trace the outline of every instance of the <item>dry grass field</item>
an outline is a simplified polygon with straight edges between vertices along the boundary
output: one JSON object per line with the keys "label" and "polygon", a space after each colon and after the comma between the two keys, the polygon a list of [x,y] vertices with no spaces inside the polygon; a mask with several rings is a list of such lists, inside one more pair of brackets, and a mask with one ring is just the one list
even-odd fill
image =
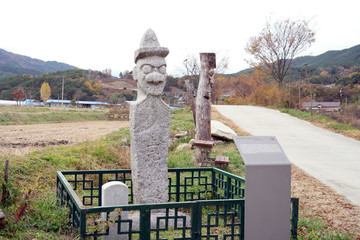
{"label": "dry grass field", "polygon": [[119,128],[129,126],[129,122],[119,121],[90,121],[86,122],[57,123],[45,124],[17,125],[4,126],[0,126],[0,155],[10,155],[12,154],[21,156],[27,153],[47,146],[68,145],[86,141],[90,141],[98,139],[110,133],[119,129]]}

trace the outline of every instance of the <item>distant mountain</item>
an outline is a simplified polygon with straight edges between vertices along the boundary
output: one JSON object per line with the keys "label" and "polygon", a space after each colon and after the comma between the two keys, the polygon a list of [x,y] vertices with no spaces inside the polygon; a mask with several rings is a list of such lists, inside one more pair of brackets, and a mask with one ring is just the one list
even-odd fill
{"label": "distant mountain", "polygon": [[14,75],[26,74],[31,75],[39,75],[52,72],[76,69],[76,67],[67,64],[54,61],[44,61],[21,55],[12,53],[4,50],[0,48],[0,79]]}
{"label": "distant mountain", "polygon": [[[334,50],[328,51],[320,55],[316,56],[307,56],[299,57],[294,59],[291,68],[294,69],[300,69],[304,67],[306,63],[310,69],[315,69],[318,67],[329,67],[338,66],[347,67],[356,66],[360,66],[360,44],[353,47],[347,49],[339,50]],[[250,71],[250,69],[245,69],[238,72],[228,75],[235,76],[241,73],[246,73]]]}
{"label": "distant mountain", "polygon": [[328,51],[320,55],[316,56],[307,56],[296,58],[293,63],[291,67],[297,67],[301,68],[306,64],[315,67],[343,66],[360,66],[360,44],[353,47],[347,49],[339,50]]}

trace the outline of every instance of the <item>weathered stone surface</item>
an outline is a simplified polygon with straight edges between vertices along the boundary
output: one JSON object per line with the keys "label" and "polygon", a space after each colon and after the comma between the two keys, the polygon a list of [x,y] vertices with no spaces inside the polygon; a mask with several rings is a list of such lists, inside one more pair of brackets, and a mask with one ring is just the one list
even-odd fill
{"label": "weathered stone surface", "polygon": [[137,100],[131,104],[130,109],[131,158],[131,164],[133,185],[134,203],[138,204],[145,203],[160,203],[167,202],[168,198],[168,171],[167,167],[168,161],[168,147],[170,131],[170,108],[160,97],[164,89],[166,78],[166,63],[164,58],[169,52],[167,48],[160,47],[156,37],[153,31],[149,29],[145,34],[140,45],[140,49],[135,52],[135,59],[136,65],[133,71],[134,78],[138,83],[138,93]]}
{"label": "weathered stone surface", "polygon": [[2,209],[0,209],[0,229],[1,229],[5,228],[8,222],[8,221],[5,216],[3,212],[2,213]]}
{"label": "weathered stone surface", "polygon": [[196,139],[192,139],[189,141],[189,145],[190,143],[193,147],[195,140]]}
{"label": "weathered stone surface", "polygon": [[179,138],[187,136],[188,132],[187,131],[183,131],[181,132],[176,134],[175,137],[175,138]]}
{"label": "weathered stone surface", "polygon": [[168,146],[170,130],[170,108],[159,98],[150,96],[140,103],[131,106],[131,163],[134,197],[134,203],[158,203],[167,202],[168,196],[167,192],[168,182],[168,171],[167,167],[168,161]]}
{"label": "weathered stone surface", "polygon": [[[128,205],[128,186],[121,182],[117,181],[113,181],[107,183],[102,186],[102,192],[101,190],[102,197],[102,201],[101,206],[122,205]],[[120,235],[117,234],[117,223],[111,223],[109,227],[109,235],[103,236],[103,240],[117,239],[124,240],[128,240],[128,235],[124,234]],[[110,213],[108,221],[112,221],[118,218],[119,212],[114,211]],[[128,219],[128,212],[123,210],[120,214],[122,220]],[[125,231],[128,230],[128,223],[121,223],[121,231]],[[102,213],[102,221],[108,220],[106,218],[107,213]]]}
{"label": "weathered stone surface", "polygon": [[233,136],[237,136],[237,135],[231,128],[224,124],[220,122],[215,120],[211,120],[211,136],[227,140],[233,140]]}
{"label": "weathered stone surface", "polygon": [[191,149],[192,147],[192,145],[188,143],[181,143],[183,144],[179,144],[179,146],[175,149],[178,151],[180,151],[186,149]]}

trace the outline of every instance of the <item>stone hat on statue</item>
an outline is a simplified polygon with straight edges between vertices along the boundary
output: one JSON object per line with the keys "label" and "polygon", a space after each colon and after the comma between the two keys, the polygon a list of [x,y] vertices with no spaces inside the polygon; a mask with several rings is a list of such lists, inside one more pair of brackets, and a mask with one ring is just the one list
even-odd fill
{"label": "stone hat on statue", "polygon": [[156,36],[153,30],[149,29],[148,29],[142,38],[139,49],[135,51],[135,55],[134,59],[136,64],[138,59],[139,59],[151,56],[157,56],[164,57],[164,58],[168,55],[169,51],[168,48],[164,47],[160,47],[160,45]]}

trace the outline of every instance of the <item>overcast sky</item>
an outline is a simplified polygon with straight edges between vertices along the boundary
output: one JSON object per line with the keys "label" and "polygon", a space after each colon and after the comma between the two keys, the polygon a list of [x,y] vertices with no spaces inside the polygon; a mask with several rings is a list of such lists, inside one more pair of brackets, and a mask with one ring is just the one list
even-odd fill
{"label": "overcast sky", "polygon": [[132,70],[134,64],[133,60],[134,52],[139,46],[142,35],[149,28],[153,29],[157,35],[161,46],[168,47],[170,51],[167,60],[169,74],[178,75],[184,59],[189,55],[201,52],[213,52],[230,57],[228,73],[232,73],[248,68],[245,58],[249,58],[244,49],[250,37],[259,33],[268,18],[277,19],[291,18],[296,19],[300,18],[311,19],[311,25],[316,33],[316,41],[303,55],[318,55],[329,50],[340,50],[360,44],[360,0],[310,0],[295,1],[285,0],[230,1],[224,0],[183,0],[179,1],[135,0],[104,0],[100,1],[84,0],[0,0],[0,48],[16,53],[47,61],[59,61],[84,69],[102,70],[106,68],[111,68],[114,76],[118,76],[120,71]]}

